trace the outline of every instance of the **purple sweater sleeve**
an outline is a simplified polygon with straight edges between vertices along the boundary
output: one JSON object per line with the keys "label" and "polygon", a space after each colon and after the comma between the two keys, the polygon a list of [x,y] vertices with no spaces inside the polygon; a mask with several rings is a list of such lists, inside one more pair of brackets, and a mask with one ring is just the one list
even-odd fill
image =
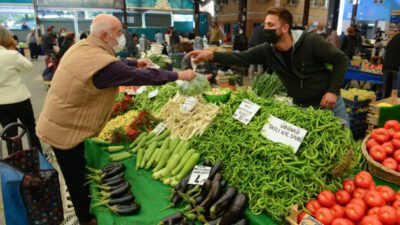
{"label": "purple sweater sleeve", "polygon": [[97,72],[92,78],[94,84],[96,88],[101,89],[113,86],[130,86],[153,85],[160,85],[177,80],[178,74],[175,72],[160,70],[148,68],[141,68],[143,69],[136,68],[138,62],[131,60],[120,60],[110,64]]}

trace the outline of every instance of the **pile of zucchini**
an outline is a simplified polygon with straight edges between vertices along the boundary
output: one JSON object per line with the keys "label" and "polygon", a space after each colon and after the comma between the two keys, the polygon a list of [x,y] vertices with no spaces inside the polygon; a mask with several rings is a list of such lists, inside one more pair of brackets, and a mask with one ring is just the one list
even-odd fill
{"label": "pile of zucchini", "polygon": [[120,215],[134,215],[138,213],[140,209],[140,205],[136,202],[134,197],[130,190],[131,185],[124,178],[124,174],[125,168],[124,164],[117,162],[108,164],[99,170],[93,168],[87,167],[90,172],[87,176],[90,182],[96,182],[95,186],[100,188],[96,195],[92,198],[98,202],[92,205],[92,207],[106,206],[108,208],[114,213]]}
{"label": "pile of zucchini", "polygon": [[[183,200],[184,202],[189,204],[184,210],[168,217],[160,221],[159,225],[166,225],[191,224],[187,221],[193,221],[197,220],[208,225],[244,225],[248,224],[247,220],[243,218],[242,213],[246,206],[247,202],[246,196],[242,194],[238,194],[236,189],[231,187],[224,191],[226,182],[220,172],[222,168],[222,163],[219,161],[214,164],[211,170],[209,177],[202,186],[196,185],[189,185],[188,183],[190,175],[187,176],[175,187],[171,196],[171,207],[175,207]],[[210,164],[207,159],[203,165],[210,166]]]}
{"label": "pile of zucchini", "polygon": [[[134,149],[137,149],[137,154],[136,169],[142,168],[149,169],[153,168],[153,178],[156,180],[162,180],[164,184],[174,186],[180,182],[183,178],[189,174],[200,159],[200,154],[193,149],[190,149],[190,143],[187,141],[181,140],[177,138],[169,138],[170,131],[164,131],[163,133],[150,139],[149,141],[141,141],[140,140]],[[143,140],[148,138],[142,137]]]}

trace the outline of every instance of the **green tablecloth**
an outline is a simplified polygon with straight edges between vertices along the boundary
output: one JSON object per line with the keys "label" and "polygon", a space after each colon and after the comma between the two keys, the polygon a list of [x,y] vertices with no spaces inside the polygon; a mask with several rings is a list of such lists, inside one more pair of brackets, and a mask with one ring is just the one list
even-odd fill
{"label": "green tablecloth", "polygon": [[[134,168],[136,157],[135,157],[122,161],[126,166],[125,177],[131,185],[131,190],[135,197],[137,202],[142,206],[141,210],[138,215],[130,216],[119,216],[112,213],[107,208],[101,207],[92,209],[92,210],[96,217],[99,225],[109,225],[113,224],[118,225],[155,225],[162,219],[176,212],[176,209],[169,209],[164,211],[160,211],[169,205],[168,197],[173,189],[169,186],[162,184],[162,182],[156,181],[151,178],[151,172],[146,170],[141,169],[137,171]],[[88,166],[95,168],[100,168],[109,163],[108,158],[109,154],[101,149],[102,144],[95,142],[88,138],[85,142],[85,156]],[[246,209],[246,215],[251,225],[277,225],[265,214],[257,216]],[[95,193],[95,187],[91,186],[91,194]]]}
{"label": "green tablecloth", "polygon": [[[161,210],[169,205],[168,197],[173,189],[169,186],[162,184],[162,182],[153,180],[151,177],[151,172],[146,170],[141,169],[137,171],[133,168],[136,162],[136,154],[132,158],[122,161],[126,166],[125,177],[131,185],[131,190],[135,197],[137,202],[142,206],[141,210],[139,214],[134,216],[119,216],[112,213],[107,209],[103,208],[96,208],[92,210],[96,217],[99,225],[109,225],[113,224],[118,225],[155,225],[162,219],[176,212],[176,209],[170,209],[163,211]],[[109,154],[99,148],[105,146],[88,138],[85,142],[85,156],[88,166],[95,168],[100,168],[109,163],[108,158]],[[257,216],[253,214],[247,208],[246,213],[246,217],[249,221],[251,225],[277,225],[272,219],[265,214]],[[395,190],[399,190],[400,186],[395,185],[376,178],[375,181],[377,185],[386,185],[390,186]],[[91,193],[95,192],[94,187],[91,187]]]}

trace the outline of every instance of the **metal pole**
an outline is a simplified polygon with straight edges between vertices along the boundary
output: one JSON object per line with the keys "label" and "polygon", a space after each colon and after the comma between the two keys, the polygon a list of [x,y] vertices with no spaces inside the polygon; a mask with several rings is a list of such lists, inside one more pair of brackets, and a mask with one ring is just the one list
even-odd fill
{"label": "metal pole", "polygon": [[310,4],[310,0],[305,0],[304,5],[303,17],[302,21],[302,25],[304,26],[308,25],[309,17]]}
{"label": "metal pole", "polygon": [[351,26],[354,26],[356,22],[356,18],[358,5],[358,0],[354,0],[353,3],[352,13],[351,20]]}
{"label": "metal pole", "polygon": [[127,18],[127,13],[126,0],[123,0],[123,24],[127,27],[128,27]]}
{"label": "metal pole", "polygon": [[199,7],[200,9],[199,0],[195,0],[194,3],[194,13],[195,27],[195,31],[194,29],[195,36],[199,36],[200,17],[199,13],[200,13]]}
{"label": "metal pole", "polygon": [[37,0],[33,0],[33,6],[35,15],[36,25],[36,30],[39,37],[41,37],[40,21],[39,18],[38,7]]}

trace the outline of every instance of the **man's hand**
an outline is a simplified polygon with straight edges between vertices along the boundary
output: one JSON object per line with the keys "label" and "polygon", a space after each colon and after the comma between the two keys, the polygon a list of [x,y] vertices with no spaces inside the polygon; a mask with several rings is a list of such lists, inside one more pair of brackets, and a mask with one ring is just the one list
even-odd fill
{"label": "man's hand", "polygon": [[198,64],[205,61],[209,61],[213,59],[214,57],[214,53],[212,51],[204,50],[197,50],[189,53],[190,58],[193,58],[193,62],[197,64]]}
{"label": "man's hand", "polygon": [[196,73],[192,70],[188,69],[190,70],[186,70],[178,72],[178,79],[181,80],[191,80],[195,78],[196,77]]}
{"label": "man's hand", "polygon": [[213,76],[212,74],[206,74],[205,76],[207,80],[211,80]]}
{"label": "man's hand", "polygon": [[323,97],[321,101],[320,106],[323,108],[334,108],[336,105],[337,99],[337,95],[333,93],[329,92],[327,92]]}
{"label": "man's hand", "polygon": [[151,60],[147,59],[141,59],[137,60],[137,67],[140,68],[144,68],[149,66],[153,64],[153,62]]}

